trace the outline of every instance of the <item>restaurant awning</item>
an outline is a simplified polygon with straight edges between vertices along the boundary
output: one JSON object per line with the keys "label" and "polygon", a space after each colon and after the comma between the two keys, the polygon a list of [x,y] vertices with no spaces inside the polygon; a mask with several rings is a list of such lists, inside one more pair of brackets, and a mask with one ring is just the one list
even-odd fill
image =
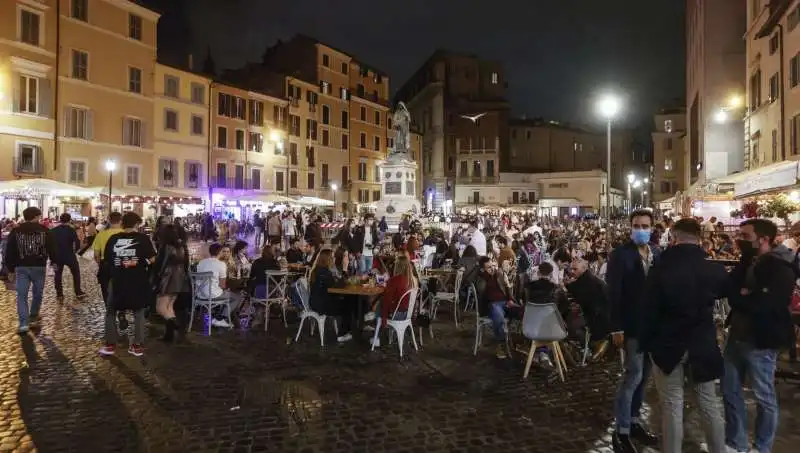
{"label": "restaurant awning", "polygon": [[302,205],[313,206],[333,206],[334,202],[333,201],[316,197],[306,196],[302,196],[295,199],[291,201]]}
{"label": "restaurant awning", "polygon": [[734,198],[740,198],[790,187],[796,186],[798,177],[798,161],[783,161],[755,169],[734,174],[713,180],[712,183],[720,185],[723,184],[733,184],[734,188]]}
{"label": "restaurant awning", "polygon": [[48,179],[37,178],[33,179],[22,179],[0,182],[0,196],[11,197],[29,197],[52,196],[66,196],[89,197],[95,196],[98,192],[91,188],[87,188]]}

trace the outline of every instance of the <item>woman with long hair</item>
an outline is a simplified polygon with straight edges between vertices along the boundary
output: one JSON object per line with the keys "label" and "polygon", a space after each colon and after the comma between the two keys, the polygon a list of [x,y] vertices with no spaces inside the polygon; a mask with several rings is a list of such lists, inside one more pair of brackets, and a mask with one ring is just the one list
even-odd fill
{"label": "woman with long hair", "polygon": [[154,266],[156,272],[154,280],[157,297],[156,310],[166,321],[165,341],[172,341],[177,327],[176,316],[174,309],[175,302],[179,295],[190,291],[190,286],[188,278],[189,255],[186,243],[181,237],[177,228],[171,224],[166,224],[160,229],[159,240],[160,245]]}
{"label": "woman with long hair", "polygon": [[281,267],[274,253],[274,246],[270,245],[265,245],[262,249],[261,256],[255,260],[252,264],[251,270],[248,282],[248,293],[256,298],[261,299],[266,298],[266,271],[271,270],[280,271]]}
{"label": "woman with long hair", "polygon": [[376,310],[379,312],[376,317],[376,329],[372,342],[376,347],[381,345],[378,334],[380,330],[380,326],[385,326],[387,321],[391,319],[396,320],[403,320],[407,319],[409,307],[409,296],[403,297],[408,290],[419,287],[418,281],[414,274],[414,269],[410,260],[406,254],[400,254],[395,258],[394,273],[387,283],[382,300]]}

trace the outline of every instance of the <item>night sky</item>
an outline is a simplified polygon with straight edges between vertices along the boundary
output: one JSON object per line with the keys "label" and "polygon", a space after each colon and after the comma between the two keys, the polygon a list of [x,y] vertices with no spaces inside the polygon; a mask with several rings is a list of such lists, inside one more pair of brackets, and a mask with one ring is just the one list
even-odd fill
{"label": "night sky", "polygon": [[389,74],[393,90],[397,89],[436,48],[446,48],[501,61],[505,65],[513,114],[589,124],[599,124],[591,104],[598,93],[611,90],[625,94],[626,110],[624,121],[629,126],[644,126],[658,108],[683,105],[685,79],[684,0],[672,0],[373,0],[140,0],[165,14],[159,27],[161,55],[173,55],[193,52],[198,69],[209,46],[218,69],[237,67],[248,60],[257,62],[266,47],[297,33],[305,33],[346,51]]}

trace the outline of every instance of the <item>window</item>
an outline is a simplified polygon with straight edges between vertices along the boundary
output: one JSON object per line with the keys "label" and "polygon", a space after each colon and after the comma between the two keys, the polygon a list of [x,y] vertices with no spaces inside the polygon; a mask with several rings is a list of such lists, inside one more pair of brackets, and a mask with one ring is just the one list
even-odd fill
{"label": "window", "polygon": [[136,166],[125,166],[125,186],[139,186],[140,182],[140,167]]}
{"label": "window", "polygon": [[473,172],[472,176],[478,178],[481,176],[481,162],[476,160],[477,161],[473,161]]}
{"label": "window", "polygon": [[346,185],[350,182],[349,175],[349,170],[348,166],[342,166],[341,174],[342,178],[342,185]]}
{"label": "window", "polygon": [[340,98],[343,100],[349,100],[350,98],[350,94],[347,88],[341,87],[340,90]]}
{"label": "window", "polygon": [[466,177],[468,176],[468,169],[467,165],[468,165],[467,161],[461,161],[460,163],[459,176]]}
{"label": "window", "polygon": [[664,123],[664,128],[665,132],[670,133],[673,131],[673,121],[671,120],[665,120]]}
{"label": "window", "polygon": [[133,14],[129,14],[129,37],[134,40],[141,41],[143,33],[142,32],[142,18],[139,16]]}
{"label": "window", "polygon": [[769,102],[773,102],[777,100],[779,93],[779,82],[778,73],[774,73],[770,78],[769,83]]}
{"label": "window", "polygon": [[159,185],[163,187],[174,187],[177,185],[178,169],[178,164],[176,160],[172,159],[159,159]]}
{"label": "window", "polygon": [[86,184],[86,169],[87,163],[84,161],[69,161],[68,166],[68,182],[78,184]]}
{"label": "window", "polygon": [[279,192],[286,190],[284,188],[284,172],[282,171],[276,171],[275,173],[274,184],[274,190],[275,190]]}
{"label": "window", "polygon": [[375,111],[374,116],[374,124],[380,126],[381,122],[381,115],[379,111]]}
{"label": "window", "polygon": [[330,123],[330,107],[326,105],[322,105],[322,124],[329,125]]}
{"label": "window", "polygon": [[39,145],[27,144],[19,144],[16,151],[14,170],[18,174],[42,174],[44,170],[43,165],[43,158],[42,149]]}
{"label": "window", "polygon": [[298,187],[298,173],[295,171],[290,171],[289,176],[290,182],[290,186],[289,184],[290,189],[297,189]]}
{"label": "window", "polygon": [[170,109],[165,109],[165,123],[164,128],[168,131],[178,132],[178,112]]}
{"label": "window", "polygon": [[367,179],[367,166],[366,162],[359,162],[358,167],[358,180],[361,181],[366,181]]}
{"label": "window", "polygon": [[204,120],[202,116],[192,114],[191,119],[191,134],[194,135],[200,136],[204,135]]}
{"label": "window", "polygon": [[322,62],[323,66],[328,67],[330,67],[330,59],[328,55],[327,54],[323,54],[322,57]]}
{"label": "window", "polygon": [[251,186],[253,190],[261,190],[261,170],[259,169],[251,169]]}
{"label": "window", "polygon": [[298,144],[296,143],[290,143],[290,150],[289,155],[290,161],[290,165],[297,166],[298,164]]}
{"label": "window", "polygon": [[493,85],[497,85],[499,82],[499,78],[498,73],[494,72],[491,75],[491,82]]}
{"label": "window", "polygon": [[235,134],[235,149],[244,151],[245,147],[245,131],[240,129],[236,129]]}
{"label": "window", "polygon": [[487,177],[494,177],[494,161],[492,160],[488,160],[487,163],[486,173]]}
{"label": "window", "polygon": [[301,137],[300,124],[300,117],[297,115],[293,115],[289,114],[289,136]]}
{"label": "window", "polygon": [[240,190],[245,188],[245,184],[244,167],[243,165],[235,165],[234,170],[235,170],[234,179],[234,188]]}
{"label": "window", "polygon": [[800,55],[796,55],[790,59],[790,63],[789,76],[789,80],[790,88],[796,87],[800,81]]}
{"label": "window", "polygon": [[329,82],[324,81],[320,81],[320,90],[322,94],[324,94],[329,95],[331,91],[331,86]]}
{"label": "window", "polygon": [[170,75],[165,75],[164,88],[164,95],[173,98],[179,98],[180,96],[179,90],[180,82],[178,78]]}
{"label": "window", "polygon": [[554,189],[563,188],[568,188],[568,183],[551,183],[547,186],[549,186],[549,188],[556,188]]}
{"label": "window", "polygon": [[761,73],[760,68],[752,74],[750,78],[750,109],[754,110],[760,107],[762,102],[761,79]]}
{"label": "window", "polygon": [[142,92],[142,70],[134,67],[129,67],[129,92],[141,94]]}
{"label": "window", "polygon": [[24,43],[35,46],[39,46],[41,42],[41,29],[40,25],[41,19],[40,15],[34,12],[21,8],[19,21],[20,29],[20,40]]}
{"label": "window", "polygon": [[40,79],[24,75],[20,75],[19,80],[19,96],[17,106],[17,111],[19,112],[35,114],[39,112],[39,80]]}
{"label": "window", "polygon": [[800,5],[791,11],[788,15],[787,19],[788,29],[791,32],[800,22]]}
{"label": "window", "polygon": [[259,133],[255,132],[249,132],[249,137],[250,151],[262,153],[263,151],[263,135]]}
{"label": "window", "polygon": [[246,115],[246,104],[244,99],[231,95],[223,93],[219,93],[218,98],[218,114],[222,116],[244,120]]}
{"label": "window", "polygon": [[197,83],[191,83],[191,102],[197,104],[205,104],[205,86],[201,84]]}
{"label": "window", "polygon": [[792,156],[798,155],[798,136],[800,136],[800,115],[795,115],[790,121],[790,151]]}
{"label": "window", "polygon": [[88,53],[82,51],[76,50],[72,50],[72,78],[83,80],[88,80]]}
{"label": "window", "polygon": [[74,107],[66,107],[64,116],[65,120],[64,128],[65,136],[72,138],[78,138],[88,140],[92,140],[93,116],[91,111],[85,109]]}
{"label": "window", "polygon": [[367,138],[366,134],[362,132],[361,134],[360,132],[360,148],[367,148]]}
{"label": "window", "polygon": [[774,33],[776,34],[772,35],[769,41],[769,54],[772,55],[778,50],[779,46],[779,33]]}
{"label": "window", "polygon": [[367,117],[367,111],[365,107],[360,107],[360,120],[365,122]]}
{"label": "window", "polygon": [[341,65],[341,70],[342,74],[348,74],[348,64],[345,62],[344,61]]}
{"label": "window", "polygon": [[346,109],[341,112],[341,127],[344,129],[348,129],[349,121],[349,113]]}
{"label": "window", "polygon": [[671,138],[666,138],[664,141],[664,146],[665,150],[672,150],[673,148],[673,139]]}
{"label": "window", "polygon": [[315,151],[314,147],[307,147],[306,153],[307,161],[307,165],[310,169],[315,167]]}
{"label": "window", "polygon": [[375,202],[380,201],[381,195],[381,191],[379,190],[374,190],[373,193],[372,201]]}
{"label": "window", "polygon": [[381,182],[381,178],[380,175],[381,171],[380,170],[380,166],[376,165],[375,165],[373,170],[374,172],[374,182]]}
{"label": "window", "polygon": [[140,119],[128,117],[125,117],[123,123],[123,133],[122,144],[126,146],[142,147],[144,146],[143,142],[144,130],[143,123]]}
{"label": "window", "polygon": [[248,116],[249,124],[259,126],[263,125],[264,103],[260,101],[248,100],[248,108],[249,114]]}
{"label": "window", "polygon": [[358,199],[359,203],[365,203],[369,202],[369,190],[365,189],[359,189],[358,194]]}
{"label": "window", "polygon": [[322,132],[322,145],[325,146],[329,146],[329,132],[327,129],[323,129]]}
{"label": "window", "polygon": [[771,135],[772,162],[777,162],[778,160],[778,133],[776,129],[773,129]]}
{"label": "window", "polygon": [[328,164],[322,164],[321,169],[321,182],[323,187],[328,187],[329,185],[329,169]]}
{"label": "window", "polygon": [[307,176],[307,187],[310,191],[315,189],[315,174],[313,173],[308,173]]}
{"label": "window", "polygon": [[88,21],[88,0],[72,0],[71,7],[71,18],[79,20],[86,22]]}
{"label": "window", "polygon": [[348,139],[348,135],[346,134],[342,134],[341,147],[341,149],[346,150],[348,149],[349,145]]}
{"label": "window", "polygon": [[216,183],[216,187],[222,188],[226,188],[227,178],[227,164],[219,162],[221,163],[217,163]]}
{"label": "window", "polygon": [[381,140],[379,136],[374,136],[374,140],[373,147],[374,151],[380,151]]}
{"label": "window", "polygon": [[223,148],[223,149],[227,148],[227,130],[226,128],[222,126],[218,126],[217,137],[217,147],[219,148]]}
{"label": "window", "polygon": [[201,172],[202,167],[200,163],[194,162],[185,162],[185,188],[199,188],[200,184]]}
{"label": "window", "polygon": [[672,171],[673,169],[673,162],[672,158],[665,158],[664,163],[664,170],[667,171]]}

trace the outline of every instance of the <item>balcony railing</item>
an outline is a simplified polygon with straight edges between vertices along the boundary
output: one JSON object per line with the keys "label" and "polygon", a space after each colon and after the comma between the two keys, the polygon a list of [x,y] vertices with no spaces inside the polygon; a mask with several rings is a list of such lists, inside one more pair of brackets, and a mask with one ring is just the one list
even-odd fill
{"label": "balcony railing", "polygon": [[209,187],[222,189],[241,190],[263,190],[263,186],[260,181],[247,178],[244,179],[232,177],[224,178],[219,178],[215,175],[211,175]]}
{"label": "balcony railing", "polygon": [[32,158],[27,158],[23,159],[19,157],[14,157],[13,162],[14,175],[35,175],[39,176],[44,175],[45,165],[42,153],[38,153]]}
{"label": "balcony railing", "polygon": [[535,204],[538,202],[534,199],[530,199],[526,197],[520,197],[516,200],[515,201],[513,197],[508,197],[508,204],[511,205],[518,205],[516,204],[524,205],[531,204]]}
{"label": "balcony railing", "polygon": [[498,177],[494,176],[459,176],[457,179],[457,183],[464,184],[498,184]]}
{"label": "balcony railing", "polygon": [[461,147],[459,150],[459,154],[476,154],[493,153],[497,153],[498,150],[495,148],[473,148]]}

